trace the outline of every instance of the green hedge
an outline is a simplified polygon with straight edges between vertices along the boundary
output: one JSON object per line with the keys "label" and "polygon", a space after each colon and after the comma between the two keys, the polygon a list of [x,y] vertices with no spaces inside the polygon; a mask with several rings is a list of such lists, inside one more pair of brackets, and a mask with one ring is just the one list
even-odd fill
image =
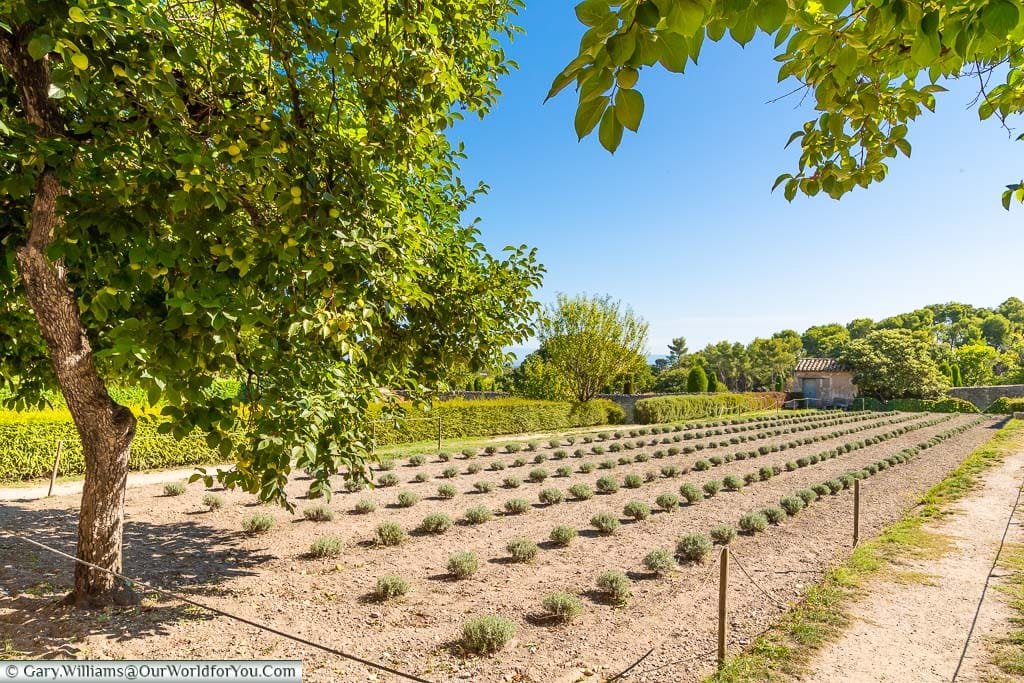
{"label": "green hedge", "polygon": [[926,412],[953,413],[979,413],[978,408],[968,401],[959,398],[949,397],[934,400],[909,398],[901,399],[893,399],[885,401],[870,397],[857,397],[852,405],[855,409],[862,400],[864,409],[877,411]]}
{"label": "green hedge", "polygon": [[[0,412],[0,483],[50,476],[58,442],[64,442],[59,473],[63,476],[84,474],[84,459],[78,434],[69,416],[61,411],[42,411],[38,413],[18,414],[10,412]],[[180,441],[169,435],[156,434],[156,423],[139,419],[129,467],[136,470],[182,467],[218,462],[223,459],[215,451],[207,446],[203,435],[198,433]]]}
{"label": "green hedge", "polygon": [[986,412],[1000,414],[1009,414],[1017,412],[1024,412],[1024,398],[1017,398],[1001,397],[988,408]]}
{"label": "green hedge", "polygon": [[[596,400],[581,404],[517,399],[469,400],[442,401],[430,412],[410,408],[407,420],[398,428],[393,422],[382,420],[376,423],[377,446],[437,439],[437,416],[441,416],[443,437],[447,439],[540,431],[551,431],[623,421],[623,411],[609,400]],[[77,432],[65,409],[27,412],[0,411],[0,483],[50,476],[58,441],[64,441],[60,470],[62,476],[84,474],[84,460]],[[183,467],[215,463],[224,460],[216,450],[207,447],[204,436],[199,432],[181,441],[156,432],[156,423],[139,419],[129,468],[137,470]],[[379,419],[379,412],[373,411],[371,417]]]}
{"label": "green hedge", "polygon": [[437,403],[430,411],[409,407],[405,419],[399,426],[387,419],[381,419],[376,410],[371,414],[375,419],[375,436],[377,448],[404,443],[435,440],[438,432],[437,417],[441,418],[442,438],[448,439],[560,430],[570,428],[622,422],[625,418],[622,409],[610,400],[598,399],[583,403],[576,403],[510,398],[476,400],[455,399]]}
{"label": "green hedge", "polygon": [[641,399],[636,402],[634,412],[634,421],[644,424],[672,422],[719,415],[780,408],[785,398],[785,394],[778,392],[760,392],[756,393],[731,393],[660,396]]}
{"label": "green hedge", "polygon": [[[122,405],[140,410],[150,407],[145,391],[139,387],[129,386],[109,386],[108,390],[112,399]],[[204,391],[205,395],[222,398],[244,398],[246,388],[239,381],[231,379],[215,379],[210,387]],[[66,409],[66,403],[59,391],[47,391],[44,395],[45,399],[56,409]],[[0,401],[8,396],[7,391],[0,391]]]}

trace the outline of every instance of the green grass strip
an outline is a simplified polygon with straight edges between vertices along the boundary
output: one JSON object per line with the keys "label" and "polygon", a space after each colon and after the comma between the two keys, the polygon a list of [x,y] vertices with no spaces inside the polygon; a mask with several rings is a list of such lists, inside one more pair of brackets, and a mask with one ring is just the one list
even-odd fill
{"label": "green grass strip", "polygon": [[[913,510],[900,520],[885,528],[878,537],[860,544],[846,561],[826,574],[820,582],[808,591],[804,600],[786,612],[772,630],[756,639],[746,651],[728,659],[724,666],[705,680],[714,683],[732,683],[782,680],[801,672],[815,650],[837,637],[850,621],[850,606],[865,592],[864,584],[898,558],[912,556],[933,556],[943,553],[947,546],[945,538],[924,529],[925,523],[950,513],[949,506],[979,485],[978,475],[1024,445],[1024,421],[1015,419],[1010,421],[990,439],[978,448],[942,481],[926,492]],[[1010,661],[1024,666],[1024,658],[1018,653]],[[1024,587],[1017,608],[1024,614]],[[1024,631],[1016,634],[1024,644]]]}

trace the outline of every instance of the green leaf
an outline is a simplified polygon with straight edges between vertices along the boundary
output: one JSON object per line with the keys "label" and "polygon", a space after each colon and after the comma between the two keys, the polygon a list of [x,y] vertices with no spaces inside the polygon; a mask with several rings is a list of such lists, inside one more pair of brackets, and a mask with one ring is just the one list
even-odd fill
{"label": "green leaf", "polygon": [[626,33],[613,36],[607,41],[607,50],[613,64],[617,66],[622,66],[632,57],[636,47],[636,38],[634,33],[631,31]]}
{"label": "green leaf", "polygon": [[756,22],[759,28],[766,33],[770,34],[773,33],[781,27],[787,15],[788,7],[786,0],[761,0],[755,7]]}
{"label": "green leaf", "polygon": [[919,31],[918,32],[911,50],[911,57],[915,63],[922,67],[925,67],[932,63],[939,55],[941,47],[939,39],[937,35],[929,36]]}
{"label": "green leaf", "polygon": [[738,20],[729,28],[731,37],[739,44],[743,46],[752,40],[757,28],[753,12],[748,10],[739,16]]}
{"label": "green leaf", "polygon": [[846,45],[839,50],[835,60],[835,65],[838,70],[848,76],[856,72],[858,61],[858,53],[856,49],[850,45]]}
{"label": "green leaf", "polygon": [[688,37],[695,34],[702,25],[705,14],[703,6],[693,0],[676,0],[666,19],[666,25],[669,30]]}
{"label": "green leaf", "polygon": [[981,13],[981,20],[987,31],[1000,38],[1004,38],[1007,34],[1017,26],[1020,17],[1018,7],[1009,0],[995,0],[987,5]]}
{"label": "green leaf", "polygon": [[654,2],[649,1],[640,3],[637,7],[636,14],[636,21],[640,24],[649,28],[654,28],[658,23],[660,19],[660,13],[658,8]]}
{"label": "green leaf", "polygon": [[665,69],[671,72],[680,73],[684,71],[689,51],[687,40],[683,35],[667,32],[659,32],[657,44],[660,48],[660,54],[659,61]]}
{"label": "green leaf", "polygon": [[907,139],[899,138],[892,141],[898,149],[907,157],[911,157],[911,146]]}
{"label": "green leaf", "polygon": [[618,120],[615,111],[615,106],[613,105],[606,109],[600,123],[599,132],[599,140],[603,147],[613,154],[620,145],[623,133],[623,126]]}
{"label": "green leaf", "polygon": [[578,20],[588,26],[594,26],[600,23],[610,15],[611,13],[608,0],[585,0],[576,6],[575,10]]}
{"label": "green leaf", "polygon": [[840,14],[850,4],[850,0],[822,0],[822,5],[826,11],[836,15]]}
{"label": "green leaf", "polygon": [[577,110],[574,123],[577,136],[581,139],[590,133],[597,125],[600,121],[603,113],[609,102],[609,96],[602,96],[581,103]]}
{"label": "green leaf", "polygon": [[51,36],[44,34],[38,34],[29,40],[27,48],[29,54],[34,60],[39,60],[54,49],[55,45]]}
{"label": "green leaf", "polygon": [[640,125],[644,110],[644,100],[640,92],[630,89],[619,89],[615,98],[615,110],[617,119],[624,127],[636,132]]}

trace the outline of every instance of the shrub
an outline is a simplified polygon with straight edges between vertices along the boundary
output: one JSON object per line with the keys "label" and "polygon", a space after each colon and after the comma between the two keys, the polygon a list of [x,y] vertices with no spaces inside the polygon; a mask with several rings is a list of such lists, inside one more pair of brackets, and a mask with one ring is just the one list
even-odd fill
{"label": "shrub", "polygon": [[444,452],[439,452],[437,455],[439,462],[449,462],[451,459],[451,454]]}
{"label": "shrub", "polygon": [[788,461],[785,465],[785,468],[787,472],[795,471],[798,467],[796,463],[792,461]]}
{"label": "shrub", "polygon": [[393,522],[382,522],[375,528],[375,540],[378,545],[387,546],[395,546],[401,544],[406,538],[406,532],[401,526]]}
{"label": "shrub", "polygon": [[505,445],[505,449],[507,453],[512,454],[519,452],[521,449],[521,445],[516,443],[510,443]]}
{"label": "shrub", "polygon": [[416,483],[423,483],[429,480],[429,475],[423,472],[419,472],[414,476],[413,481]]}
{"label": "shrub", "polygon": [[450,556],[447,563],[447,571],[458,579],[464,579],[476,573],[479,567],[479,562],[477,556],[471,552],[460,552]]}
{"label": "shrub", "polygon": [[377,504],[371,499],[361,499],[354,505],[353,511],[357,514],[367,514],[371,513],[377,509]]}
{"label": "shrub", "polygon": [[693,504],[703,500],[704,496],[702,492],[693,483],[686,483],[681,485],[679,490],[682,497],[686,500],[688,504]]}
{"label": "shrub", "polygon": [[451,484],[445,483],[438,486],[437,493],[438,497],[445,499],[450,499],[455,497],[457,493],[455,486]]}
{"label": "shrub", "polygon": [[447,467],[442,471],[441,476],[444,478],[454,478],[458,476],[459,472],[458,468],[454,467]]}
{"label": "shrub", "polygon": [[810,489],[802,489],[797,491],[796,495],[801,498],[805,505],[805,507],[818,498],[818,494],[814,490]]}
{"label": "shrub", "polygon": [[683,560],[689,562],[699,562],[704,560],[710,553],[713,547],[711,542],[705,535],[698,533],[690,533],[680,539],[676,545],[676,554]]}
{"label": "shrub", "polygon": [[758,472],[759,476],[762,481],[766,481],[770,479],[774,474],[774,470],[770,467],[766,466],[760,468]]}
{"label": "shrub", "polygon": [[786,511],[778,507],[767,507],[760,512],[767,520],[770,524],[780,524],[785,519],[787,515]]}
{"label": "shrub", "polygon": [[514,515],[524,514],[530,510],[530,504],[527,500],[520,498],[514,498],[505,501],[504,506],[505,514]]}
{"label": "shrub", "polygon": [[568,492],[577,500],[587,500],[593,497],[594,493],[592,489],[587,484],[578,483],[569,487]]}
{"label": "shrub", "polygon": [[596,488],[599,493],[606,494],[615,493],[620,488],[618,483],[612,476],[601,476],[596,483]]}
{"label": "shrub", "polygon": [[326,504],[317,504],[306,507],[303,511],[303,515],[306,520],[318,522],[327,522],[332,520],[334,516],[332,511]]}
{"label": "shrub", "polygon": [[375,599],[382,601],[393,600],[405,596],[409,590],[409,584],[401,577],[397,575],[386,575],[381,577],[377,580],[374,592]]}
{"label": "shrub", "polygon": [[539,483],[544,481],[549,477],[549,473],[546,469],[542,468],[535,468],[529,472],[529,477],[532,482]]}
{"label": "shrub", "polygon": [[844,488],[843,483],[838,479],[831,479],[824,482],[824,483],[832,494],[838,493],[840,491]]}
{"label": "shrub", "polygon": [[592,473],[595,469],[595,465],[589,462],[585,462],[580,465],[579,469],[580,473],[587,474]]}
{"label": "shrub", "polygon": [[672,478],[676,477],[680,474],[680,470],[678,466],[674,465],[666,465],[661,468],[661,475],[667,478]]}
{"label": "shrub", "polygon": [[629,474],[624,477],[623,481],[623,485],[627,488],[632,489],[640,488],[643,484],[643,480],[641,476],[637,474]]}
{"label": "shrub", "polygon": [[556,591],[545,596],[541,604],[543,609],[551,618],[563,623],[568,622],[576,618],[582,611],[582,602],[574,595],[564,591]]}
{"label": "shrub", "polygon": [[716,495],[721,489],[721,482],[716,480],[712,480],[707,482],[703,486],[703,491],[707,497],[712,497]]}
{"label": "shrub", "polygon": [[630,585],[629,579],[621,572],[617,571],[606,571],[599,575],[596,582],[597,588],[606,598],[610,603],[618,605],[623,605],[627,603],[631,596]]}
{"label": "shrub", "polygon": [[803,499],[797,496],[788,496],[780,499],[780,507],[790,516],[794,516],[806,506]]}
{"label": "shrub", "polygon": [[562,444],[561,440],[557,439],[552,439],[547,442],[550,449],[555,449],[561,446]]}
{"label": "shrub", "polygon": [[517,628],[514,622],[503,617],[491,615],[469,618],[463,625],[463,631],[462,646],[466,651],[481,654],[486,654],[496,652],[515,636]]}
{"label": "shrub", "polygon": [[643,476],[645,482],[653,482],[657,480],[659,475],[656,471],[650,470],[645,472]]}
{"label": "shrub", "polygon": [[605,460],[601,461],[598,465],[599,469],[613,469],[617,466],[617,462],[609,459],[610,460]]}
{"label": "shrub", "polygon": [[473,484],[475,490],[479,493],[489,493],[493,491],[495,487],[494,483],[490,481],[478,481]]}
{"label": "shrub", "polygon": [[522,482],[518,477],[510,476],[504,478],[502,483],[505,488],[514,489],[520,487]]}
{"label": "shrub", "polygon": [[225,502],[223,497],[217,494],[212,493],[208,493],[203,496],[202,502],[203,506],[207,508],[210,512],[213,512],[219,510],[223,507]]}
{"label": "shrub", "polygon": [[669,493],[663,493],[656,498],[656,504],[662,509],[667,512],[672,512],[676,510],[679,504],[679,498],[675,494]]}
{"label": "shrub", "polygon": [[498,461],[494,461],[489,465],[488,469],[492,471],[502,471],[506,469],[505,463]]}
{"label": "shrub", "polygon": [[511,464],[512,467],[522,467],[527,464],[527,460],[521,457],[517,457]]}
{"label": "shrub", "polygon": [[342,543],[340,539],[334,536],[326,536],[318,539],[311,544],[309,555],[315,558],[321,558],[337,557],[341,552]]}
{"label": "shrub", "polygon": [[540,441],[536,440],[529,440],[526,446],[526,450],[531,451],[536,451],[540,445]]}
{"label": "shrub", "polygon": [[533,461],[536,464],[540,464],[545,462],[548,460],[548,456],[542,453],[538,453],[538,454],[534,456]]}
{"label": "shrub", "polygon": [[344,489],[349,492],[352,493],[362,490],[365,486],[364,482],[360,480],[356,479],[346,479],[344,485]]}
{"label": "shrub", "polygon": [[409,466],[416,467],[421,466],[425,464],[425,460],[424,456],[420,455],[412,455],[407,461]]}
{"label": "shrub", "polygon": [[709,532],[711,539],[716,543],[722,545],[728,545],[735,537],[736,531],[731,525],[725,524],[719,524],[712,527]]}
{"label": "shrub", "polygon": [[780,392],[769,393],[761,392],[751,394],[735,393],[720,393],[712,395],[659,396],[642,399],[636,402],[634,410],[635,419],[641,424],[650,424],[682,421],[711,416],[723,411],[742,412],[762,409],[765,398],[772,399],[778,408],[785,399],[785,394]]}
{"label": "shrub", "polygon": [[409,491],[403,491],[398,496],[397,502],[399,506],[405,508],[412,507],[420,501],[420,497],[416,493]]}
{"label": "shrub", "polygon": [[514,561],[522,563],[531,561],[536,557],[538,550],[537,544],[528,538],[518,537],[509,541],[506,546],[506,550],[510,555]]}
{"label": "shrub", "polygon": [[651,508],[646,504],[640,501],[630,501],[624,506],[623,513],[625,516],[630,517],[638,521],[644,520],[650,517],[651,513]]}
{"label": "shrub", "polygon": [[577,531],[572,527],[565,525],[557,525],[551,530],[549,537],[551,541],[560,546],[568,546],[577,537]]}
{"label": "shrub", "polygon": [[568,466],[561,466],[556,469],[555,476],[563,478],[571,476],[572,472],[572,468]]}
{"label": "shrub", "polygon": [[492,519],[493,515],[492,511],[488,508],[483,506],[475,506],[465,510],[464,517],[468,523],[476,525],[484,523]]}
{"label": "shrub", "polygon": [[592,516],[590,522],[602,535],[610,535],[614,533],[620,525],[619,519],[615,515],[605,512],[601,512]]}
{"label": "shrub", "polygon": [[547,488],[540,491],[539,496],[540,502],[548,505],[561,503],[564,499],[564,496],[561,490],[557,488]]}
{"label": "shrub", "polygon": [[396,466],[396,462],[392,459],[388,459],[378,462],[378,469],[381,471],[392,471]]}
{"label": "shrub", "polygon": [[164,495],[170,497],[174,497],[182,495],[186,492],[186,484],[179,482],[172,482],[164,485],[163,490]]}
{"label": "shrub", "polygon": [[274,526],[274,519],[270,515],[263,513],[254,513],[242,519],[242,527],[245,532],[251,534],[258,534],[267,532]]}
{"label": "shrub", "polygon": [[478,463],[473,463],[468,466],[466,470],[467,474],[476,474],[482,471],[482,466]]}
{"label": "shrub", "polygon": [[474,448],[464,448],[461,452],[464,457],[468,459],[475,458],[477,455],[477,450]]}
{"label": "shrub", "polygon": [[672,554],[669,550],[661,548],[657,548],[648,553],[643,559],[643,565],[647,570],[659,575],[663,575],[676,567],[676,562]]}
{"label": "shrub", "polygon": [[491,445],[484,447],[484,453],[487,455],[495,455],[498,451],[498,447]]}
{"label": "shrub", "polygon": [[697,471],[706,471],[711,468],[711,464],[708,460],[702,459],[694,463],[693,469]]}
{"label": "shrub", "polygon": [[823,484],[816,484],[811,487],[814,492],[820,497],[830,494],[830,489],[827,485]]}
{"label": "shrub", "polygon": [[722,483],[725,489],[731,491],[736,491],[740,489],[744,486],[744,482],[742,478],[736,475],[728,475],[723,478]]}
{"label": "shrub", "polygon": [[422,532],[433,534],[439,534],[448,531],[453,525],[453,521],[448,515],[441,513],[432,513],[423,518],[419,527]]}
{"label": "shrub", "polygon": [[741,531],[751,534],[763,531],[767,528],[768,521],[762,513],[752,512],[741,516],[739,520],[739,527]]}

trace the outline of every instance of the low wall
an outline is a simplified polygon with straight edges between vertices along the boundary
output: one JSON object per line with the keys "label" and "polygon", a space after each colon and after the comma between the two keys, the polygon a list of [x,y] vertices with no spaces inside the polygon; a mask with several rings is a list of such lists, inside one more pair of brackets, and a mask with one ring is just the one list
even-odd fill
{"label": "low wall", "polygon": [[949,395],[966,400],[983,410],[1001,397],[1014,398],[1024,398],[1024,385],[1001,385],[999,386],[988,386],[954,387],[949,390]]}

